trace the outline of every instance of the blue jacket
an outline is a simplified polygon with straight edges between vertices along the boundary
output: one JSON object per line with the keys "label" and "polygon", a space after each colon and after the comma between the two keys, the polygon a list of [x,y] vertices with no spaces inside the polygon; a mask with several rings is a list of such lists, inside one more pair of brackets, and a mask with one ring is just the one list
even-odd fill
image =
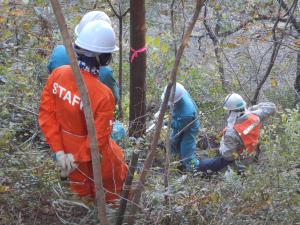
{"label": "blue jacket", "polygon": [[108,66],[102,66],[99,71],[100,77],[100,81],[110,88],[112,91],[115,98],[115,104],[117,104],[118,103],[120,98],[119,93],[119,89],[118,85],[113,76],[113,74],[112,69]]}
{"label": "blue jacket", "polygon": [[[175,135],[179,132],[191,122],[195,119],[197,118],[197,108],[195,103],[191,97],[188,93],[189,92],[185,92],[183,95],[182,99],[177,102],[174,106],[172,124],[173,134]],[[199,120],[197,120],[188,128],[187,132],[197,132],[200,126]]]}
{"label": "blue jacket", "polygon": [[[54,69],[63,65],[70,65],[67,53],[65,48],[64,45],[57,45],[53,50],[53,51],[48,62],[47,68],[50,74]],[[120,98],[119,93],[119,89],[118,85],[113,76],[113,73],[111,69],[107,66],[102,66],[104,67],[100,67],[99,74],[100,81],[108,87],[110,88],[115,98],[115,104],[117,104]]]}
{"label": "blue jacket", "polygon": [[[199,166],[199,161],[196,157],[195,150],[196,152],[196,145],[197,135],[200,127],[200,123],[198,119],[196,121],[197,115],[197,108],[195,103],[192,99],[190,95],[185,91],[181,100],[174,104],[173,117],[172,121],[171,148],[171,152],[174,154],[178,154],[180,158],[182,164],[187,171],[192,171]],[[179,132],[192,122],[195,121],[180,135],[176,136]]]}
{"label": "blue jacket", "polygon": [[49,60],[47,66],[49,73],[52,73],[53,70],[63,65],[68,65],[70,64],[69,61],[66,50],[64,46],[65,45],[57,45],[53,50]]}

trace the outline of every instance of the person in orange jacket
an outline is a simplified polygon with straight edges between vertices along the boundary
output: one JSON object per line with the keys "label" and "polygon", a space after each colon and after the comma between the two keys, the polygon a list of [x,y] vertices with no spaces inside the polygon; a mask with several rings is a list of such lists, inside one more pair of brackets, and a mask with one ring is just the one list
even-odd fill
{"label": "person in orange jacket", "polygon": [[221,156],[216,157],[207,159],[200,160],[199,164],[195,171],[195,172],[199,171],[206,172],[209,170],[215,172],[221,170],[234,161],[239,158],[240,154],[250,154],[254,153],[258,144],[260,131],[262,123],[270,116],[276,112],[276,107],[274,103],[270,102],[263,102],[253,106],[249,108],[246,107],[246,103],[240,95],[236,93],[228,94],[225,100],[224,105],[224,109],[229,112],[229,116],[227,120],[227,126],[224,131],[220,144],[219,153],[220,151]]}
{"label": "person in orange jacket", "polygon": [[[81,196],[88,196],[95,197],[95,188],[94,184],[91,157],[91,152],[81,98],[71,69],[69,65],[57,67],[50,75],[42,92],[39,113],[39,125],[52,151],[54,152],[57,163],[65,174],[69,176],[71,191]],[[112,131],[113,115],[115,104],[113,95],[109,88],[99,81],[98,77],[99,71],[99,67],[111,59],[111,53],[119,49],[115,44],[115,34],[110,25],[102,21],[93,21],[85,26],[75,41],[75,49],[78,59],[79,66],[87,89],[91,104],[101,159],[101,165],[103,184],[105,191],[107,202],[112,202],[118,198],[118,193],[121,192],[127,171],[127,166],[124,159],[124,155],[122,149],[109,137]]]}

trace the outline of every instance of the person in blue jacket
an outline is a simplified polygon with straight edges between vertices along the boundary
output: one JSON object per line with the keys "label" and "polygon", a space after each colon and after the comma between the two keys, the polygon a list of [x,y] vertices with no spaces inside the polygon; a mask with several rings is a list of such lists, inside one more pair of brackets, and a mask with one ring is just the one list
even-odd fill
{"label": "person in blue jacket", "polygon": [[[192,98],[186,90],[180,83],[176,83],[176,87],[174,101],[174,109],[172,115],[172,121],[171,125],[172,129],[171,140],[171,153],[174,155],[179,155],[181,163],[183,170],[192,172],[199,165],[199,161],[196,157],[195,153],[196,149],[196,141],[198,132],[200,127],[200,123],[197,114],[197,106]],[[166,88],[161,97],[162,101],[165,94]],[[171,102],[169,99],[168,105],[171,106]],[[156,117],[158,114],[156,112]]]}
{"label": "person in blue jacket", "polygon": [[[54,69],[55,69],[61,66],[70,64],[69,61],[67,53],[65,47],[62,45],[57,45],[53,50],[51,55],[49,59],[47,67],[50,74]],[[115,104],[117,104],[120,98],[119,95],[119,89],[118,85],[113,76],[113,73],[111,69],[108,65],[108,64],[100,67],[99,72],[99,78],[101,82],[110,88],[114,96],[115,100]],[[95,20],[101,20],[106,22],[110,24],[111,26],[111,22],[109,18],[104,12],[100,11],[91,11],[84,15],[80,22],[75,28],[75,33],[77,37],[78,35],[84,26],[88,23]],[[110,59],[108,62],[109,63]]]}

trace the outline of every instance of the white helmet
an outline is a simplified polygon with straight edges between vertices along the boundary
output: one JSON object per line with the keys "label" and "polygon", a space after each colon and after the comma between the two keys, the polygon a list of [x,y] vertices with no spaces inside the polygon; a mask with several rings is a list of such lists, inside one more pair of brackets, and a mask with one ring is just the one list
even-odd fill
{"label": "white helmet", "polygon": [[[174,99],[174,103],[175,103],[182,99],[183,95],[186,90],[185,90],[184,86],[179,83],[176,83],[176,87]],[[161,96],[161,101],[163,101],[164,97],[166,92],[167,86],[166,86],[162,95]],[[168,105],[171,105],[171,95],[170,93],[169,102],[168,100]],[[173,86],[171,92],[171,94],[173,90]]]}
{"label": "white helmet", "polygon": [[76,45],[81,48],[92,52],[99,53],[110,53],[118,50],[119,49],[116,45],[115,37],[115,33],[111,26],[107,23],[103,21],[99,20],[97,20],[89,23],[84,27],[77,38],[75,42]]}
{"label": "white helmet", "polygon": [[86,13],[82,18],[75,28],[75,33],[77,37],[82,30],[84,26],[88,24],[88,23],[93,21],[98,20],[104,21],[110,24],[111,26],[111,21],[107,14],[101,11],[93,11]]}
{"label": "white helmet", "polygon": [[223,108],[227,110],[237,110],[241,109],[246,108],[246,103],[240,95],[235,93],[234,93],[227,95],[224,102],[224,106]]}

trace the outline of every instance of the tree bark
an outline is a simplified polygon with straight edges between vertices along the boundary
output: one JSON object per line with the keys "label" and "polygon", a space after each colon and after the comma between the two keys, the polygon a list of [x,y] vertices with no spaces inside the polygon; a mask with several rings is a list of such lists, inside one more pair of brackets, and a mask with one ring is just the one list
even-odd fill
{"label": "tree bark", "polygon": [[90,142],[91,150],[93,171],[96,191],[96,202],[98,213],[98,217],[101,225],[108,225],[106,214],[105,194],[103,189],[102,176],[101,170],[100,157],[94,124],[94,120],[91,108],[90,100],[88,94],[85,84],[80,72],[70,36],[68,32],[67,27],[61,8],[60,3],[56,0],[51,0],[51,4],[62,35],[64,45],[66,49],[70,63],[71,68],[74,75],[75,79],[83,104],[83,108]]}
{"label": "tree bark", "polygon": [[[138,137],[142,136],[145,132],[146,128],[146,118],[145,116],[146,108],[146,53],[147,52],[143,51],[138,53],[137,57],[130,61],[130,110],[129,121],[130,119],[129,134],[131,136]],[[130,41],[131,51],[130,58],[133,55],[135,50],[139,50],[145,47],[145,34],[146,30],[145,23],[145,4],[144,0],[130,0]]]}
{"label": "tree bark", "polygon": [[163,117],[167,107],[167,103],[169,98],[172,86],[175,82],[180,61],[184,50],[188,43],[191,34],[200,13],[200,11],[205,1],[206,0],[197,0],[196,7],[193,17],[189,26],[183,38],[175,59],[172,71],[170,75],[169,81],[164,98],[162,104],[154,136],[152,140],[148,155],[144,163],[144,165],[135,194],[133,199],[134,205],[132,205],[130,213],[131,216],[128,221],[128,224],[134,224],[137,210],[137,204],[139,203],[141,195],[145,182],[147,173],[151,167],[156,151],[156,149],[161,130],[162,127]]}

